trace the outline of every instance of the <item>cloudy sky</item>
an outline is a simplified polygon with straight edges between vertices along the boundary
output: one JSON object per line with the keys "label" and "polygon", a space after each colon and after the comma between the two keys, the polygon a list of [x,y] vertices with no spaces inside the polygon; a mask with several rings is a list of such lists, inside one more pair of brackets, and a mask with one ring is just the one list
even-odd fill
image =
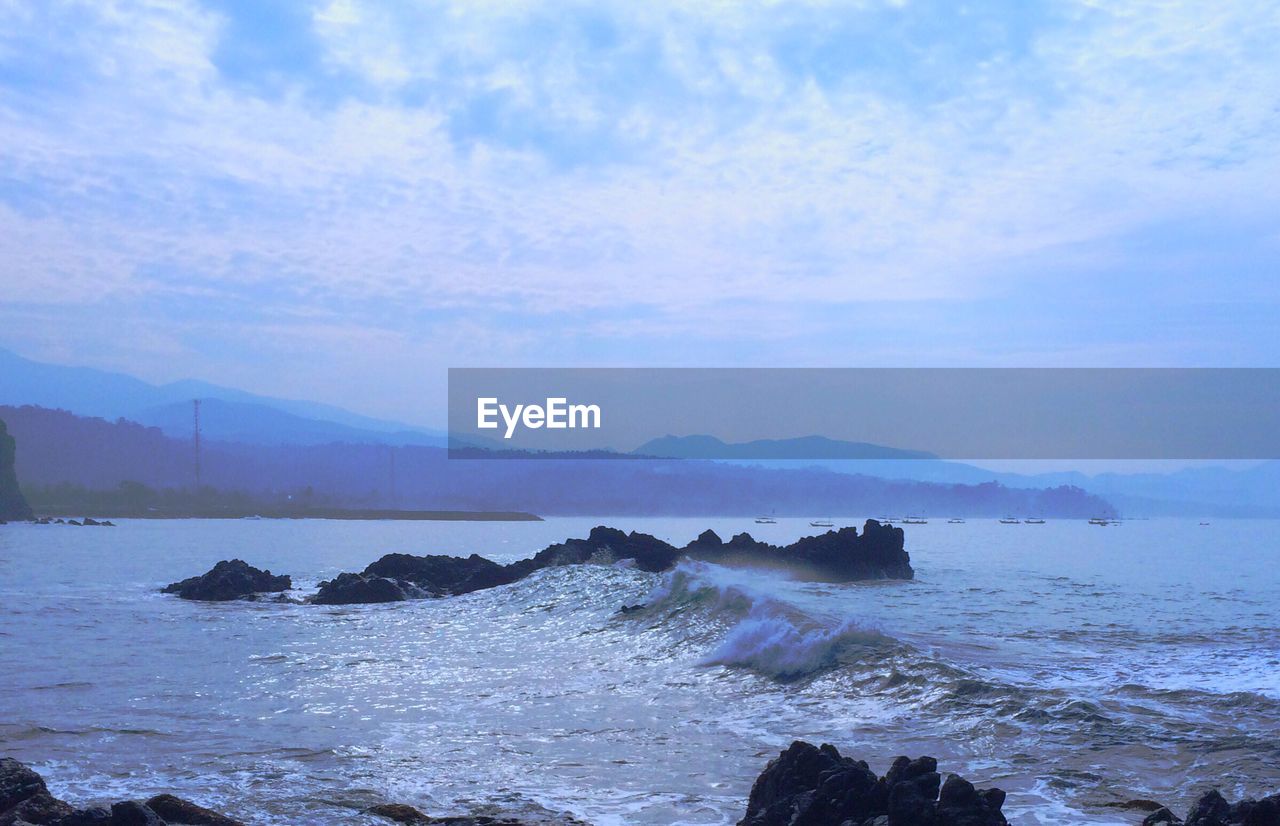
{"label": "cloudy sky", "polygon": [[496,2],[0,0],[0,344],[32,358],[122,370],[156,382],[194,376],[261,392],[334,402],[368,413],[439,424],[446,366],[1280,365],[1280,12],[1274,0],[1035,2]]}

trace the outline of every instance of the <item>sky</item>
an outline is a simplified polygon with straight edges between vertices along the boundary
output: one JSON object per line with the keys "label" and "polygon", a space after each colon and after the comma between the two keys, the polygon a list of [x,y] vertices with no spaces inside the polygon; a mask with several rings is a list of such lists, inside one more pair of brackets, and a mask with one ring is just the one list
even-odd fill
{"label": "sky", "polygon": [[35,359],[119,370],[158,382],[194,377],[278,396],[312,399],[418,424],[441,425],[449,366],[1280,366],[1280,7],[1271,0],[1200,2],[719,2],[271,2],[220,0],[0,1],[0,345]]}

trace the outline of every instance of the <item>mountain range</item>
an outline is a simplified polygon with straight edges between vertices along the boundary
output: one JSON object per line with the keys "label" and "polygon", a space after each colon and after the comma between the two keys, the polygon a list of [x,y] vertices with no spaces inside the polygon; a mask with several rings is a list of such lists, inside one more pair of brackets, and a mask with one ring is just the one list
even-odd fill
{"label": "mountain range", "polygon": [[[332,405],[261,395],[192,379],[158,385],[118,372],[42,363],[0,348],[0,405],[33,405],[111,421],[122,419],[158,429],[165,437],[190,441],[193,429],[193,400],[200,399],[201,433],[206,441],[262,447],[348,445],[446,447],[445,432],[362,415]],[[1072,486],[1103,497],[1125,513],[1146,515],[1191,514],[1230,516],[1280,516],[1280,462],[1267,462],[1245,470],[1198,466],[1169,473],[1106,473],[1091,475],[1078,472],[1027,474],[1000,472],[961,462],[941,460],[923,452],[864,443],[832,440],[821,436],[728,443],[709,435],[666,436],[642,444],[630,455],[751,465],[776,470],[820,469],[838,474],[947,485],[978,485],[995,482],[1007,488],[1030,490]]]}
{"label": "mountain range", "polygon": [[191,438],[194,421],[193,400],[200,399],[201,436],[208,440],[263,445],[337,443],[442,446],[447,442],[443,432],[361,415],[332,405],[266,396],[196,380],[182,380],[158,386],[125,374],[91,368],[56,365],[33,361],[0,347],[0,405],[32,405],[110,420],[123,419],[158,428],[166,435],[178,438]]}

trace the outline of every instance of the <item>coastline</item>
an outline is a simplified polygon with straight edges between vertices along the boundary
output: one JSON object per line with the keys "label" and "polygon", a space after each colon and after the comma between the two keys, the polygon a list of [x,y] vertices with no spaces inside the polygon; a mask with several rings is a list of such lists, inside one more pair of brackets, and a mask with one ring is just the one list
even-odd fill
{"label": "coastline", "polygon": [[264,519],[297,520],[310,519],[366,521],[469,521],[498,522],[537,522],[544,521],[540,515],[521,511],[402,510],[390,509],[351,509],[337,508],[220,510],[216,511],[193,509],[159,511],[148,509],[105,509],[83,508],[72,510],[61,509],[39,512],[37,519],[78,518],[86,516],[96,519],[135,519],[168,520],[205,519],[215,520]]}

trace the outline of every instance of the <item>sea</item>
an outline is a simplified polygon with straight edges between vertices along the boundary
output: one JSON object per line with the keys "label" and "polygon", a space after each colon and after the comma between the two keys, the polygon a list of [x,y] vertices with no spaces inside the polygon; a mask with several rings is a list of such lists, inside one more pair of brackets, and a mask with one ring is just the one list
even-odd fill
{"label": "sea", "polygon": [[[743,814],[751,785],[770,759],[795,739],[830,743],[882,773],[896,755],[935,755],[942,770],[1008,791],[1005,814],[1013,824],[1133,824],[1144,812],[1116,805],[1151,798],[1183,814],[1196,794],[1215,786],[1231,799],[1280,791],[1280,521],[1151,519],[1101,527],[1070,519],[1007,526],[989,518],[904,526],[916,580],[832,585],[792,580],[782,573],[687,562],[662,575],[619,565],[586,565],[543,570],[521,582],[456,598],[335,608],[274,602],[194,603],[159,593],[160,587],[234,557],[293,577],[299,599],[339,571],[358,571],[385,553],[480,555],[508,563],[603,523],[683,545],[709,527],[726,538],[741,531],[779,545],[822,530],[796,518],[763,525],[741,518],[565,517],[536,522],[433,522],[290,520],[121,520],[114,529],[16,524],[0,527],[0,754],[31,764],[55,794],[78,805],[171,792],[255,824],[386,823],[362,812],[378,802],[409,803],[430,814],[565,812],[592,824],[734,824]],[[861,526],[864,516],[832,520]]]}

